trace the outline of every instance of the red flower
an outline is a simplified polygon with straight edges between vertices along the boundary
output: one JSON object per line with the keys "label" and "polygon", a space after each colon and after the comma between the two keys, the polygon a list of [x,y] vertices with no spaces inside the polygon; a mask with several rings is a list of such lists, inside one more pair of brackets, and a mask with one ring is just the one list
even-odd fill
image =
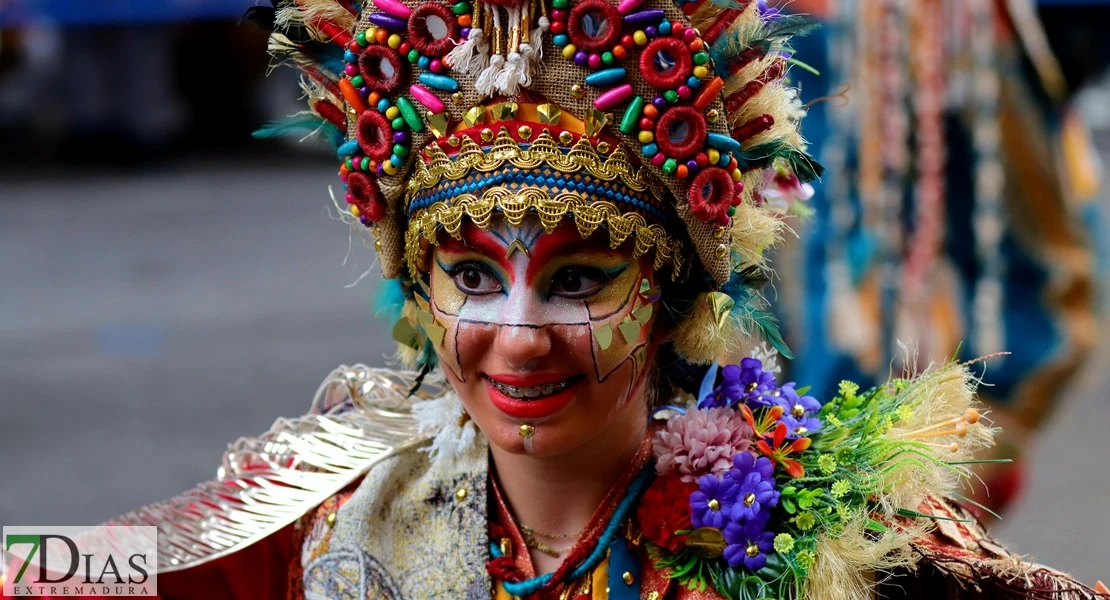
{"label": "red flower", "polygon": [[790,454],[803,452],[809,448],[812,442],[809,438],[799,438],[784,446],[783,446],[787,433],[787,426],[780,421],[770,436],[773,446],[768,444],[764,439],[757,441],[756,445],[760,452],[769,458],[774,466],[781,464],[786,472],[792,477],[796,478],[804,476],[804,467],[796,460],[789,458]]}
{"label": "red flower", "polygon": [[688,535],[676,535],[675,531],[692,530],[690,511],[690,495],[699,488],[695,482],[682,482],[679,474],[667,474],[657,478],[644,494],[637,510],[637,518],[644,537],[649,541],[673,553],[683,550]]}

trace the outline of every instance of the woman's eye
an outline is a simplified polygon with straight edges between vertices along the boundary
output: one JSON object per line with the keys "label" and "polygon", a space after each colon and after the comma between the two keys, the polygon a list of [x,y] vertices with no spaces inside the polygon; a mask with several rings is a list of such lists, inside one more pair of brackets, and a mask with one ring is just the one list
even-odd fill
{"label": "woman's eye", "polygon": [[500,283],[485,266],[474,263],[466,263],[453,269],[450,274],[459,290],[469,295],[481,295],[499,292],[503,289]]}
{"label": "woman's eye", "polygon": [[566,267],[558,271],[553,278],[551,289],[553,294],[571,298],[586,298],[598,292],[612,278],[600,269],[581,267]]}

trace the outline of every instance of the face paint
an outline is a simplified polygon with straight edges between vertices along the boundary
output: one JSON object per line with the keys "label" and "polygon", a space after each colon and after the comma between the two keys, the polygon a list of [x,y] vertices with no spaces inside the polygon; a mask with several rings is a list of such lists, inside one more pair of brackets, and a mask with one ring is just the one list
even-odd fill
{"label": "face paint", "polygon": [[446,332],[437,350],[440,362],[467,409],[492,442],[509,451],[554,455],[581,445],[604,432],[633,397],[642,399],[643,381],[653,349],[650,323],[654,312],[644,292],[655,285],[647,258],[633,259],[630,247],[611,249],[604,231],[584,241],[571,221],[564,222],[550,234],[544,233],[537,220],[531,217],[515,228],[498,219],[490,232],[466,223],[460,240],[444,237],[433,251],[430,276],[431,315]]}

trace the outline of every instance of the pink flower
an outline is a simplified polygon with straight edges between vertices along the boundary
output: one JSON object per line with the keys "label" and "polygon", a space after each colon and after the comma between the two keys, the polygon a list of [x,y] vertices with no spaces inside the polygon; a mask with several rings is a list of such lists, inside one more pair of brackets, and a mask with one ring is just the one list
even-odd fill
{"label": "pink flower", "polygon": [[653,442],[653,448],[657,461],[657,471],[660,475],[675,471],[681,474],[681,481],[693,482],[705,474],[721,475],[732,468],[732,460],[735,455],[749,450],[753,430],[734,409],[726,407],[715,407],[707,410],[691,409],[684,415],[673,418],[667,423],[666,428],[658,431]]}
{"label": "pink flower", "polygon": [[808,201],[814,194],[814,189],[811,184],[801,182],[796,175],[788,171],[781,171],[772,169],[764,172],[764,185],[760,192],[761,199],[765,206],[776,213],[787,214],[794,208],[796,203]]}

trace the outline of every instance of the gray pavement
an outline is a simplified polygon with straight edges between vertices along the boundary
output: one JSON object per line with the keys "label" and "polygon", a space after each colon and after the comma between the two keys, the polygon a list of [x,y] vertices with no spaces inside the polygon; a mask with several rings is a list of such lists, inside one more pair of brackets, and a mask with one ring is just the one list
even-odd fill
{"label": "gray pavement", "polygon": [[[385,328],[370,317],[369,300],[376,274],[347,289],[373,263],[373,252],[356,241],[349,247],[346,227],[329,217],[327,187],[337,183],[330,160],[294,165],[188,163],[124,176],[4,177],[0,182],[0,455],[4,460],[0,489],[0,524],[88,525],[171,495],[214,475],[224,446],[237,436],[264,431],[276,416],[302,414],[322,376],[339,363],[363,362],[380,365],[391,344]],[[998,531],[1013,546],[1089,581],[1110,577],[1110,443],[1104,429],[1110,421],[1110,348],[1105,343],[1037,446],[1027,494]]]}

